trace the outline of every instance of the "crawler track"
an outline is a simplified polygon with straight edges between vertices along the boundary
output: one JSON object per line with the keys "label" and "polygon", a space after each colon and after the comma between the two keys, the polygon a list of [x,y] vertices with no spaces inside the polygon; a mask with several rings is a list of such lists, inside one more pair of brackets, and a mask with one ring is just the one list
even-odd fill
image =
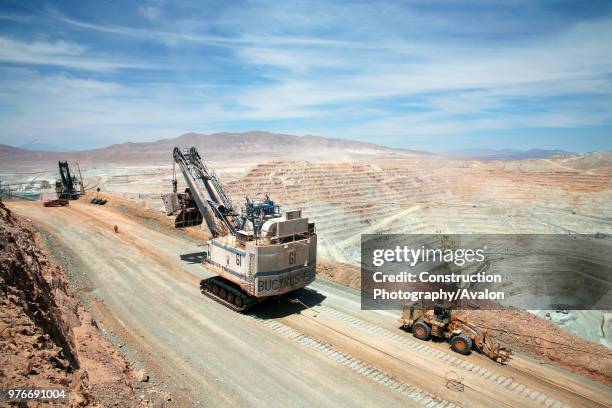
{"label": "crawler track", "polygon": [[260,302],[258,298],[249,295],[238,287],[238,286],[220,277],[216,276],[211,278],[205,279],[200,282],[200,289],[203,294],[208,297],[236,312],[242,313],[253,307],[255,305]]}

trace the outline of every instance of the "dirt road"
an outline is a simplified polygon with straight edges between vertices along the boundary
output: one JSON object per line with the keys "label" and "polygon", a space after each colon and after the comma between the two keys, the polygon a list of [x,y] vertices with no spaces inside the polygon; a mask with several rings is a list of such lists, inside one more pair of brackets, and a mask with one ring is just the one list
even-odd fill
{"label": "dirt road", "polygon": [[64,208],[44,209],[40,203],[9,203],[10,209],[27,218],[48,235],[53,250],[64,262],[99,320],[117,337],[132,358],[138,360],[184,404],[243,406],[280,406],[289,403],[294,406],[418,406],[606,406],[612,397],[609,387],[517,357],[510,366],[501,366],[479,355],[460,356],[449,351],[448,345],[417,342],[397,328],[397,316],[387,312],[365,312],[360,310],[359,294],[354,290],[319,279],[308,289],[297,294],[300,300],[311,307],[308,311],[299,304],[270,304],[249,315],[237,314],[199,294],[198,280],[211,275],[200,265],[201,248],[196,241],[136,222],[126,214],[114,209],[92,205],[82,200]]}

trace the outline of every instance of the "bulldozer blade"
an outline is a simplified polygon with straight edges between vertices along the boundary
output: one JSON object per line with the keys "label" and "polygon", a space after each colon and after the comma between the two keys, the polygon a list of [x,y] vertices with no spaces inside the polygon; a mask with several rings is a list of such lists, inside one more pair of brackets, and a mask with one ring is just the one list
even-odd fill
{"label": "bulldozer blade", "polygon": [[498,351],[496,360],[500,363],[502,363],[502,364],[510,360],[512,354],[511,350],[503,349],[503,348]]}

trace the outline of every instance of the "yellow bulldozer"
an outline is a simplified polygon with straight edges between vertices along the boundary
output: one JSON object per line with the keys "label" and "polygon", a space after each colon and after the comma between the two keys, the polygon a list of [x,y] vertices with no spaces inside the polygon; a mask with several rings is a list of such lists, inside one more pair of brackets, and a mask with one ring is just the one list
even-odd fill
{"label": "yellow bulldozer", "polygon": [[501,346],[493,341],[485,328],[479,327],[469,322],[464,314],[452,311],[450,307],[436,304],[432,309],[427,309],[413,305],[405,305],[400,321],[404,330],[411,331],[416,339],[425,340],[434,337],[447,340],[450,344],[453,351],[467,356],[474,348],[499,363],[505,363],[511,356],[511,351]]}

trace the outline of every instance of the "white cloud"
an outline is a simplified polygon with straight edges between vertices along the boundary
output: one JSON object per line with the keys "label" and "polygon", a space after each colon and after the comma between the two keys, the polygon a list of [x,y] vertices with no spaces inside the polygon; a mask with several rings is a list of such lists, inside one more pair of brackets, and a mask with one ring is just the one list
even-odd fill
{"label": "white cloud", "polygon": [[186,31],[180,26],[180,22],[174,22],[175,29],[171,31],[155,30],[114,25],[108,25],[96,24],[69,18],[57,12],[51,12],[51,16],[59,21],[73,26],[95,31],[118,35],[159,41],[169,46],[181,45],[189,43],[214,46],[233,47],[246,46],[256,44],[266,45],[311,46],[349,45],[349,42],[319,38],[266,35],[241,35],[232,37],[206,34],[190,31]]}
{"label": "white cloud", "polygon": [[[612,95],[612,83],[609,78],[612,68],[612,44],[605,39],[612,37],[612,20],[578,24],[555,36],[531,41],[523,44],[492,48],[431,46],[408,46],[400,48],[403,59],[391,51],[366,53],[369,58],[360,53],[330,52],[331,58],[324,51],[253,48],[237,54],[247,62],[260,65],[272,65],[287,71],[277,76],[277,82],[247,89],[238,98],[240,104],[250,109],[251,116],[272,119],[277,116],[284,117],[287,112],[297,112],[301,118],[311,114],[332,115],[338,112],[334,106],[375,106],[382,100],[390,98],[413,98],[412,106],[407,108],[404,114],[410,116],[415,104],[421,102],[420,108],[439,114],[450,115],[485,113],[495,109],[511,108],[517,98],[533,103],[543,103],[542,109],[554,109],[556,102],[545,99],[558,96]],[[465,118],[462,122],[454,118],[447,127],[440,126],[440,117],[428,126],[420,125],[427,132],[445,132],[453,127],[457,132],[491,126],[490,121]],[[561,122],[568,125],[590,123],[595,120],[585,108],[582,121],[578,109]],[[545,121],[540,117],[534,117],[530,124],[540,126],[553,121]],[[317,76],[317,68],[328,67],[333,70]],[[512,124],[506,120],[496,120],[495,124],[501,126]],[[396,102],[392,111],[396,111],[403,105]],[[369,59],[369,64],[358,64],[362,59]],[[599,115],[600,120],[607,120],[607,115]],[[529,125],[530,118],[526,116],[524,125]],[[384,127],[384,123],[374,122]]]}
{"label": "white cloud", "polygon": [[138,11],[140,14],[148,20],[154,21],[158,19],[162,14],[160,9],[159,7],[151,6],[139,6]]}
{"label": "white cloud", "polygon": [[60,66],[64,67],[88,70],[112,70],[130,68],[140,68],[151,67],[147,65],[139,63],[115,61],[110,61],[106,58],[98,58],[94,56],[86,54],[87,48],[78,44],[59,40],[57,41],[24,41],[2,36],[0,39],[0,61],[7,63],[35,65],[41,65]]}
{"label": "white cloud", "polygon": [[[0,115],[3,125],[0,142],[17,145],[24,135],[30,135],[80,147],[90,147],[126,141],[145,141],[153,138],[170,137],[193,130],[202,131],[220,127],[218,122],[231,118],[232,112],[225,112],[214,100],[206,101],[194,99],[191,94],[184,94],[185,87],[173,87],[165,84],[157,85],[148,84],[142,87],[128,86],[113,82],[81,78],[68,75],[44,75],[32,70],[18,69],[1,69],[0,74],[0,100],[2,104]],[[201,90],[202,86],[190,85],[192,91]]]}

